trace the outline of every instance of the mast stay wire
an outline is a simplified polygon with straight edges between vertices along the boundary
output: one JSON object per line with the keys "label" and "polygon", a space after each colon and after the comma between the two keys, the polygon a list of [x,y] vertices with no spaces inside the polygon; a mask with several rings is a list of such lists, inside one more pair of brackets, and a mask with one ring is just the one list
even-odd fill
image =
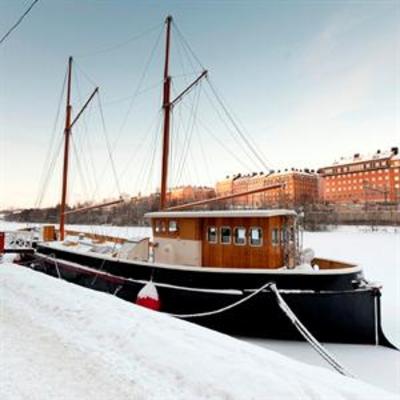
{"label": "mast stay wire", "polygon": [[[190,151],[190,146],[192,141],[196,119],[197,112],[200,100],[201,88],[201,81],[194,95],[194,100],[193,98],[192,105],[190,115],[188,119],[187,135],[185,136],[186,142],[183,143],[183,150],[180,161],[178,165],[178,170],[177,183],[179,184],[182,177],[182,171],[185,167],[186,162],[188,155]],[[193,166],[195,169],[194,163]]]}
{"label": "mast stay wire", "polygon": [[[201,83],[200,81],[198,91],[196,91],[194,97],[191,97],[192,100],[190,114],[187,123],[186,131],[184,135],[183,147],[180,159],[175,172],[175,180],[177,185],[179,185],[185,171],[184,168],[189,152],[192,154],[190,147],[196,122],[197,112],[199,104],[201,89]],[[206,70],[195,54],[188,49],[188,45],[179,30],[174,23],[174,30],[178,34],[177,37],[178,38],[176,47],[178,55],[178,59],[183,73],[182,76],[186,86],[189,86],[188,77],[192,75],[198,76],[198,72],[192,60],[194,57],[201,67],[202,71]],[[189,68],[192,72],[188,75],[185,65],[184,59],[189,64]],[[181,108],[178,110],[182,116]],[[184,58],[182,52],[187,56]],[[199,97],[195,97],[197,93]]]}
{"label": "mast stay wire", "polygon": [[[109,101],[103,101],[103,106],[107,106],[120,103],[126,101],[131,100],[134,96],[135,95],[131,95],[129,96],[125,96],[120,98],[108,100]],[[142,90],[137,93],[137,96],[144,94],[150,91],[160,87],[162,83],[162,80],[159,80],[159,81],[149,86]]]}
{"label": "mast stay wire", "polygon": [[[204,71],[204,67],[199,58],[195,53],[183,35],[179,30],[176,25],[174,25],[182,44],[182,48],[186,51],[187,57],[194,71],[195,69],[192,60],[193,59],[198,63]],[[208,91],[204,91],[207,98],[214,109],[219,118],[226,128],[231,134],[233,138],[237,144],[251,161],[252,164],[254,161],[253,157],[251,157],[245,147],[241,145],[224,119],[218,109],[214,104],[207,92]],[[246,168],[251,172],[253,169]],[[207,75],[207,82],[209,82],[209,78]],[[238,158],[235,156],[236,160]],[[269,168],[266,169],[269,170]]]}
{"label": "mast stay wire", "polygon": [[[222,100],[222,96],[217,92],[215,87],[210,80],[209,76],[207,76],[207,81],[212,91],[218,102],[224,111],[226,115],[238,133],[249,148],[253,154],[260,163],[267,171],[271,171],[271,168],[268,167],[264,161],[265,157],[262,153],[257,152],[256,147],[251,143],[250,134],[248,138],[244,135],[239,127],[238,123],[233,117],[232,112],[230,112],[225,104]],[[205,68],[196,54],[177,26],[173,20],[173,26],[175,30],[180,38],[184,48],[186,48],[193,58],[200,66],[204,70]]]}
{"label": "mast stay wire", "polygon": [[156,115],[151,122],[151,123],[147,129],[146,129],[141,141],[140,141],[138,146],[132,154],[131,156],[125,165],[120,174],[121,179],[123,178],[128,171],[129,168],[134,159],[136,159],[137,156],[141,150],[147,142],[147,139],[152,136],[149,136],[150,132],[152,132],[155,126],[159,124],[159,120],[161,112],[161,110],[159,110],[159,111]]}
{"label": "mast stay wire", "polygon": [[147,177],[148,178],[144,177],[146,186],[145,189],[146,191],[151,190],[151,182],[153,174],[153,172],[155,164],[155,159],[160,142],[159,138],[161,134],[161,123],[161,117],[159,125],[155,131],[154,138],[154,142],[152,148],[152,153],[150,167]]}
{"label": "mast stay wire", "polygon": [[42,206],[42,203],[48,189],[48,185],[55,169],[55,166],[60,155],[61,150],[63,142],[63,138],[61,135],[58,142],[58,146],[56,147],[56,151],[54,152],[52,160],[47,171],[46,177],[41,191],[40,196],[38,199],[36,207],[39,208]]}
{"label": "mast stay wire", "polygon": [[120,197],[122,197],[122,193],[114,161],[112,154],[112,149],[111,149],[107,131],[105,121],[102,105],[101,100],[101,99],[99,92],[97,98],[99,107],[102,126],[107,148],[109,160],[112,168],[116,186],[116,188],[118,192]]}
{"label": "mast stay wire", "polygon": [[84,189],[84,194],[85,198],[89,198],[88,187],[86,179],[83,173],[80,157],[77,146],[76,145],[74,137],[71,134],[71,140],[73,147],[74,153],[73,153],[75,156],[78,173],[79,176],[81,180],[83,191]]}
{"label": "mast stay wire", "polygon": [[114,51],[131,43],[142,38],[143,37],[154,31],[155,31],[165,24],[164,23],[160,24],[160,23],[156,25],[147,29],[142,32],[131,37],[127,39],[122,42],[95,51],[91,53],[81,54],[74,57],[81,58],[85,58],[90,57],[95,55],[108,53]]}
{"label": "mast stay wire", "polygon": [[216,90],[210,79],[206,77],[209,85],[217,101],[223,110],[229,120],[232,124],[236,131],[248,147],[255,157],[268,172],[270,169],[265,163],[263,159],[254,147],[246,137],[240,129],[238,125],[232,116],[222,100],[222,99]]}
{"label": "mast stay wire", "polygon": [[208,184],[211,184],[213,181],[212,176],[211,178],[210,168],[206,155],[202,139],[202,135],[199,132],[199,128],[197,123],[196,122],[196,127],[197,135],[194,135],[196,136],[199,143],[200,152],[202,157],[206,172]]}
{"label": "mast stay wire", "polygon": [[[244,160],[243,160],[227,147],[225,143],[224,143],[219,139],[217,135],[215,135],[210,127],[208,127],[206,123],[198,116],[197,117],[197,121],[210,136],[212,138],[221,146],[221,148],[228,152],[232,157],[248,171],[250,172],[252,169],[246,164]],[[183,107],[187,107],[185,103],[183,101],[182,103]]]}
{"label": "mast stay wire", "polygon": [[176,22],[172,21],[172,25],[175,31],[177,32],[178,36],[186,49],[188,50],[194,59],[199,64],[203,71],[204,70],[206,69],[189,44],[182,33],[180,31],[178,27],[175,23]]}
{"label": "mast stay wire", "polygon": [[[181,53],[180,46],[186,54],[192,69],[192,71],[197,71],[191,59],[190,54],[197,61],[200,66],[202,71],[205,69],[199,59],[189,45],[184,37],[175,25],[179,38],[178,43],[181,45],[176,47],[180,56],[179,59],[184,73],[183,75],[186,85],[188,85],[187,76],[185,68],[183,61],[183,57]],[[208,164],[200,134],[198,130],[198,115],[197,113],[199,105],[202,86],[201,87],[202,82],[200,82],[198,90],[199,95],[198,96],[196,107],[196,111],[194,111],[194,103],[192,103],[192,108],[190,111],[193,117],[193,124],[192,129],[196,129],[198,142],[199,142],[200,152],[203,158],[203,162],[205,166],[207,178],[211,183],[212,181],[211,176]],[[198,176],[195,163],[193,163],[194,172]],[[183,172],[185,162],[181,167],[181,177]],[[188,149],[190,153],[193,160],[193,155],[191,149]],[[198,72],[192,72],[196,75],[198,75]],[[200,178],[196,181],[200,182]]]}
{"label": "mast stay wire", "polygon": [[[85,165],[83,166],[88,173],[88,180],[92,183],[97,184],[97,181],[95,172],[94,163],[91,152],[91,148],[89,144],[89,134],[88,121],[93,112],[93,103],[91,102],[88,106],[88,108],[85,113],[82,114],[82,124],[78,125],[77,129],[78,133],[81,129],[84,132],[77,135],[76,134],[77,140],[75,143],[79,149],[81,149],[82,158]],[[82,96],[78,76],[74,71],[74,80],[80,104],[82,104]],[[87,146],[90,164],[86,161],[86,157],[83,157],[84,151],[83,152],[85,142]],[[91,167],[89,169],[89,164]],[[82,129],[80,128],[82,125]]]}
{"label": "mast stay wire", "polygon": [[[179,168],[179,164],[178,157],[181,138],[180,135],[182,129],[183,143],[184,145],[187,135],[187,128],[185,131],[182,109],[182,107],[178,107],[177,109],[172,108],[171,113],[171,130],[173,133],[173,140],[170,141],[171,147],[170,168],[171,174],[170,187],[179,186],[178,180]],[[188,77],[181,52],[181,45],[178,39],[177,44],[174,48],[178,56],[176,58],[179,62],[180,67],[182,72],[181,76],[183,79],[186,88],[189,86]],[[177,77],[177,75],[173,75],[171,81],[171,91],[175,90],[175,80]],[[181,155],[184,154],[182,150]],[[178,114],[177,118],[174,117]]]}
{"label": "mast stay wire", "polygon": [[[261,149],[257,149],[257,145],[253,142],[252,144],[253,139],[252,136],[246,133],[242,123],[240,122],[239,118],[235,115],[233,111],[229,109],[221,94],[217,92],[216,86],[212,83],[210,78],[208,76],[207,79],[208,83],[214,95],[234,127],[242,138],[248,145],[250,149],[254,154],[267,171],[272,170],[265,163],[266,158],[262,152]],[[239,127],[239,123],[243,127],[241,128]]]}
{"label": "mast stay wire", "polygon": [[[210,96],[206,90],[205,91],[205,95],[207,99],[212,107],[215,113],[225,127],[227,131],[231,136],[240,150],[245,154],[251,165],[254,163],[254,159],[249,152],[249,150],[247,146],[243,146],[243,145],[240,140],[240,139],[231,128],[227,122],[221,114],[221,113]],[[254,168],[247,168],[249,172],[253,172]]]}
{"label": "mast stay wire", "polygon": [[54,121],[52,130],[51,139],[47,150],[42,169],[41,177],[39,181],[39,189],[35,205],[36,209],[40,207],[44,196],[42,193],[47,189],[45,183],[47,184],[48,179],[48,175],[52,172],[52,169],[45,168],[50,158],[53,151],[55,150],[54,147],[58,131],[57,126],[59,122],[61,106],[65,91],[67,75],[67,70],[66,70],[58,102],[55,120]]}
{"label": "mast stay wire", "polygon": [[128,120],[129,114],[130,114],[134,103],[142,86],[148,70],[153,59],[159,44],[163,31],[162,29],[161,29],[154,45],[147,60],[134,92],[133,96],[123,119],[120,127],[118,133],[118,135],[113,145],[114,150],[120,138],[121,134],[125,127]]}
{"label": "mast stay wire", "polygon": [[[154,57],[155,53],[160,41],[163,31],[161,28],[160,32],[152,49],[146,63],[141,75],[137,86],[136,87],[130,103],[124,117],[118,132],[117,136],[113,142],[111,149],[112,154],[114,152],[121,137],[124,128],[127,122],[130,113],[137,96],[140,90],[147,73],[147,71]],[[100,172],[100,181],[102,180],[106,171],[108,167],[108,162],[104,164],[101,174]],[[99,186],[100,185],[96,185],[93,196],[93,201],[97,193]],[[89,78],[92,83],[93,81]]]}

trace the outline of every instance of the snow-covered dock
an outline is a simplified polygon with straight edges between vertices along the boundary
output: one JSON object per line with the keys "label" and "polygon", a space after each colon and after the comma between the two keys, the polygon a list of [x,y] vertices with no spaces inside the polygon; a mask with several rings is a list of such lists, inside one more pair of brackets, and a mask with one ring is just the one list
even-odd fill
{"label": "snow-covered dock", "polygon": [[106,294],[87,289],[11,264],[0,264],[0,297],[1,303],[0,346],[0,397],[5,400],[32,399],[194,399],[395,399],[395,395],[355,379],[347,378],[323,368],[315,367],[293,360],[279,354],[174,318],[139,307]]}

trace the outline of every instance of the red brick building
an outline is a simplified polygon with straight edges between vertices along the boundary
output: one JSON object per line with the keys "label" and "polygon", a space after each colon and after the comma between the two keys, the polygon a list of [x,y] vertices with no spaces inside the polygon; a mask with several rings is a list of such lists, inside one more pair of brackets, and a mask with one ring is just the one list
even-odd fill
{"label": "red brick building", "polygon": [[180,204],[187,203],[193,201],[202,200],[211,198],[215,197],[215,190],[214,188],[199,186],[179,186],[181,187],[172,188],[168,194],[168,199],[171,204]]}
{"label": "red brick building", "polygon": [[323,201],[333,203],[359,203],[400,202],[400,160],[397,146],[390,150],[382,152],[379,150],[375,153],[369,156],[363,156],[356,154],[350,158],[343,158],[329,166],[317,170],[321,176],[321,197]]}
{"label": "red brick building", "polygon": [[282,189],[277,189],[246,196],[239,197],[229,200],[230,204],[235,207],[250,207],[254,208],[271,207],[290,207],[313,203],[319,200],[319,175],[312,171],[306,170],[302,171],[293,169],[293,170],[278,171],[268,175],[261,174],[241,175],[232,176],[216,183],[216,195],[220,196],[232,194],[260,188],[271,184],[280,183],[284,185]]}

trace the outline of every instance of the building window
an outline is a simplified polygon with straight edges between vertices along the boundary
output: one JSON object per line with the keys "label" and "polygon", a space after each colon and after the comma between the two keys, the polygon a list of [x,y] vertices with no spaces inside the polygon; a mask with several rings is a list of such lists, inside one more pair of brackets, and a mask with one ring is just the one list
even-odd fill
{"label": "building window", "polygon": [[220,230],[220,243],[223,244],[230,244],[231,242],[231,228],[229,227],[221,227]]}
{"label": "building window", "polygon": [[156,220],[155,223],[155,232],[157,232],[157,233],[161,231],[161,222],[158,220]]}
{"label": "building window", "polygon": [[217,243],[217,228],[213,226],[209,226],[207,230],[207,241],[210,243]]}
{"label": "building window", "polygon": [[275,228],[272,231],[272,245],[275,246],[279,245],[279,229]]}
{"label": "building window", "polygon": [[235,227],[234,230],[234,244],[237,245],[245,245],[246,243],[246,228],[242,227]]}
{"label": "building window", "polygon": [[249,230],[249,241],[251,246],[262,246],[262,229],[258,227],[251,227]]}
{"label": "building window", "polygon": [[169,223],[168,228],[170,233],[171,232],[177,232],[178,230],[178,225],[176,220],[170,220]]}

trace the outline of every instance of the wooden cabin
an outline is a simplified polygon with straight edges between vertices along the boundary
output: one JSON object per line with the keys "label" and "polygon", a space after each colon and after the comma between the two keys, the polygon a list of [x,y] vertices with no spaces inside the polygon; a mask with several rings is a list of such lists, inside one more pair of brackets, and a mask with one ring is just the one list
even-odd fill
{"label": "wooden cabin", "polygon": [[241,268],[280,268],[284,266],[294,267],[296,260],[298,238],[296,224],[296,213],[291,210],[223,210],[221,211],[168,211],[147,213],[146,217],[150,219],[153,231],[154,243],[154,262],[161,263],[195,266]]}

